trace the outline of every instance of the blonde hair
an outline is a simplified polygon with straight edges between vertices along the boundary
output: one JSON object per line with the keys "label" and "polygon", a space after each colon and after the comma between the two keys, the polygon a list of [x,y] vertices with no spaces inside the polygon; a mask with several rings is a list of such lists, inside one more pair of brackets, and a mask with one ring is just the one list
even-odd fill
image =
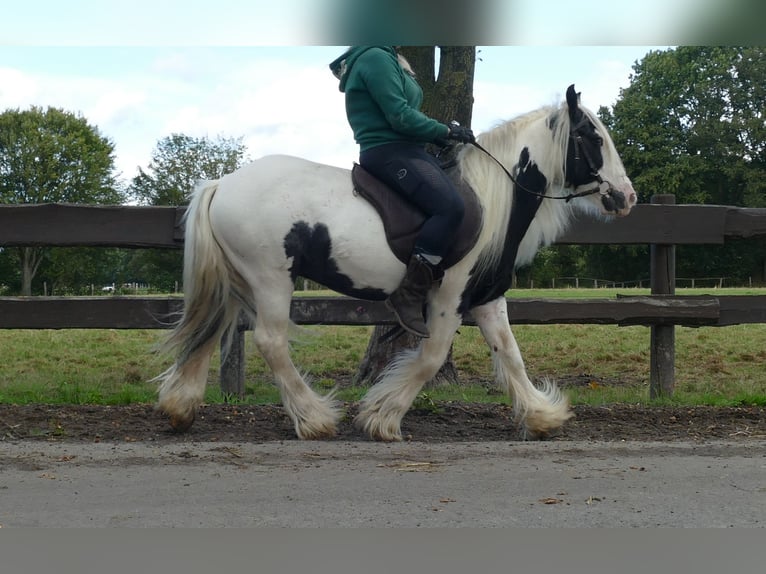
{"label": "blonde hair", "polygon": [[397,58],[399,63],[403,70],[411,76],[416,78],[416,74],[410,64],[403,55],[397,52]]}

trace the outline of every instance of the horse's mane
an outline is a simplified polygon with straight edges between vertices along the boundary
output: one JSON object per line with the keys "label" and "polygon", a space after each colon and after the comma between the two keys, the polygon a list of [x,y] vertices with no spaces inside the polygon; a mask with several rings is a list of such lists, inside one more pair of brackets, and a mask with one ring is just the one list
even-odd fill
{"label": "horse's mane", "polygon": [[[477,141],[510,171],[516,166],[522,148],[528,146],[532,158],[549,181],[545,193],[552,196],[564,196],[569,192],[564,189],[566,153],[570,128],[570,121],[566,104],[559,107],[546,106],[501,123],[478,137]],[[483,207],[483,225],[476,246],[480,251],[477,264],[479,273],[495,266],[502,255],[513,201],[513,184],[503,170],[482,151],[472,146],[465,146],[459,156],[462,177],[475,191]],[[526,234],[519,249],[516,264],[523,265],[530,261],[540,246],[552,243],[566,227],[569,221],[574,202],[544,200]],[[603,125],[593,113],[581,107],[604,139],[603,150],[605,165],[613,158],[618,157],[612,141]]]}

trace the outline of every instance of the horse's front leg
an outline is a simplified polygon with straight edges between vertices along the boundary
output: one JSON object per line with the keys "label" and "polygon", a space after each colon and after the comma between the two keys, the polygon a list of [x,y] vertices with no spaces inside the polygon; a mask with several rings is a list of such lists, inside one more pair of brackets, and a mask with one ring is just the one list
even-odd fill
{"label": "horse's front leg", "polygon": [[402,441],[401,428],[401,421],[425,383],[432,379],[446,359],[455,333],[461,322],[461,317],[456,314],[457,303],[452,301],[446,305],[432,302],[430,306],[428,325],[430,337],[421,341],[417,348],[404,350],[388,365],[378,380],[362,399],[359,413],[355,419],[355,425],[375,440],[392,441]]}
{"label": "horse's front leg", "polygon": [[546,381],[542,388],[536,388],[528,378],[520,351],[510,327],[505,296],[470,310],[490,349],[494,366],[496,383],[508,393],[513,403],[515,417],[525,438],[544,438],[558,429],[572,416],[567,398],[553,382]]}

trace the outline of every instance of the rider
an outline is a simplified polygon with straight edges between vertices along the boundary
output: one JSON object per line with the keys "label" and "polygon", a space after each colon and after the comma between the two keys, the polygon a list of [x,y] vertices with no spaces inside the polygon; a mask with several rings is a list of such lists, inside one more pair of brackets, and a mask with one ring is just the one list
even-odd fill
{"label": "rider", "polygon": [[464,206],[461,196],[434,157],[425,150],[425,143],[443,143],[446,138],[465,143],[475,141],[470,129],[455,124],[448,126],[429,117],[419,110],[424,95],[410,66],[394,47],[384,46],[352,47],[330,64],[330,69],[340,81],[339,90],[344,93],[347,118],[360,148],[359,163],[365,169],[416,205],[428,217],[416,239],[414,249],[402,282],[386,301],[404,329],[417,336],[428,337],[429,333],[423,317],[423,306],[433,283],[443,276],[442,260],[451,246],[464,214]]}

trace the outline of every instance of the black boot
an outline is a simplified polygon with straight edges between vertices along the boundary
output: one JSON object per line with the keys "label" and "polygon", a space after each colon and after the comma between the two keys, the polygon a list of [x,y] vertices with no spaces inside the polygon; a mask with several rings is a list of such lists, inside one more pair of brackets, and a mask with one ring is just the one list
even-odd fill
{"label": "black boot", "polygon": [[423,309],[427,296],[435,279],[434,269],[426,260],[417,255],[413,255],[409,262],[405,276],[399,286],[389,297],[386,301],[386,305],[395,315],[401,326],[407,331],[419,337],[428,338],[430,334],[424,321]]}

